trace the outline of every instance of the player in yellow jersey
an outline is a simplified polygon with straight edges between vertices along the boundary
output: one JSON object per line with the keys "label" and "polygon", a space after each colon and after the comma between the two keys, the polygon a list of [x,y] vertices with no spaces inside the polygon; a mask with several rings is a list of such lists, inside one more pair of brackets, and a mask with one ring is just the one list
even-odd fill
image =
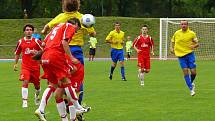
{"label": "player in yellow jersey", "polygon": [[[56,25],[60,23],[64,23],[71,18],[78,18],[80,21],[83,14],[82,14],[79,12],[80,6],[80,0],[62,0],[63,13],[61,13],[58,15],[47,24],[46,24],[41,32],[42,34],[46,34],[47,32],[48,31]],[[84,65],[84,60],[82,48],[81,48],[84,44],[84,34],[88,34],[91,36],[95,36],[96,34],[95,30],[93,27],[89,28],[84,28],[86,27],[80,26],[82,27],[78,30],[77,31],[73,37],[71,42],[69,44],[70,50],[73,56],[76,58]],[[81,103],[83,99],[83,83],[80,87],[79,92],[79,102],[81,105]]]}
{"label": "player in yellow jersey", "polygon": [[[197,37],[195,32],[191,31],[188,26],[188,21],[184,20],[182,20],[180,24],[181,29],[175,32],[172,38],[171,43],[171,52],[175,53],[175,54],[178,58],[179,62],[184,74],[184,78],[188,87],[189,87],[191,96],[194,96],[195,94],[195,90],[194,92],[195,87],[194,80],[196,76],[196,67],[195,60],[194,49],[198,47],[199,46]],[[190,74],[191,72],[191,76]]]}
{"label": "player in yellow jersey", "polygon": [[119,22],[115,22],[115,29],[108,34],[106,38],[106,42],[110,44],[111,46],[111,53],[112,63],[110,72],[109,77],[110,80],[112,80],[112,78],[113,72],[117,64],[117,61],[120,61],[121,67],[121,72],[122,80],[125,81],[126,81],[125,75],[124,62],[124,53],[123,49],[124,39],[124,32],[120,30],[120,24]]}

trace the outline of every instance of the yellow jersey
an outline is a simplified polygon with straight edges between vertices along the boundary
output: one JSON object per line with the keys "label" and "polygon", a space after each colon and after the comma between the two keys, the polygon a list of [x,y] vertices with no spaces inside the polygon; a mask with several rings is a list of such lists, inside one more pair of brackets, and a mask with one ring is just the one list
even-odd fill
{"label": "yellow jersey", "polygon": [[90,40],[88,41],[90,44],[90,48],[96,48],[97,40],[95,37],[90,37]]}
{"label": "yellow jersey", "polygon": [[113,42],[111,44],[111,48],[118,49],[123,49],[124,37],[124,32],[122,31],[118,32],[115,30],[112,31],[107,35],[106,40]]}
{"label": "yellow jersey", "polygon": [[192,31],[188,28],[186,31],[182,31],[182,29],[179,30],[175,32],[171,40],[171,42],[174,42],[175,43],[174,47],[174,51],[176,56],[181,57],[190,53],[194,51],[193,50],[190,46],[193,44],[195,44],[194,41],[195,40],[197,40],[196,33]]}
{"label": "yellow jersey", "polygon": [[131,52],[131,49],[133,44],[131,40],[130,40],[126,42],[126,52]]}
{"label": "yellow jersey", "polygon": [[[64,23],[71,18],[75,17],[79,19],[80,20],[82,19],[80,18],[84,15],[82,14],[77,11],[74,12],[67,12],[61,13],[58,15],[47,24],[49,27],[50,28],[51,28],[56,25],[60,23]],[[84,34],[85,32],[90,33],[96,32],[95,31],[93,27],[87,28],[86,28],[83,26],[81,26],[81,27],[75,34],[72,39],[72,41],[70,41],[69,45],[73,45],[82,46],[84,43]]]}

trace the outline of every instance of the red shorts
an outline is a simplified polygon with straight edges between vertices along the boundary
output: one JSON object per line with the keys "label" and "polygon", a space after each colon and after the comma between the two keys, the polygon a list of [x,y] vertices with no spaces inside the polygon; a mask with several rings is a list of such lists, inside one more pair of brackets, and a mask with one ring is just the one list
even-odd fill
{"label": "red shorts", "polygon": [[150,56],[145,56],[141,54],[138,54],[138,67],[146,69],[150,69]]}
{"label": "red shorts", "polygon": [[57,84],[58,84],[59,81],[66,77],[69,77],[69,67],[66,61],[65,55],[64,55],[65,53],[58,51],[52,51],[48,50],[50,51],[45,51],[43,54],[41,60],[42,58],[42,66],[45,74],[47,74],[47,79],[50,83]]}
{"label": "red shorts", "polygon": [[40,70],[35,70],[23,69],[21,70],[20,79],[21,81],[28,80],[31,84],[32,82],[35,86],[39,86],[40,84],[40,79],[39,78],[40,74]]}

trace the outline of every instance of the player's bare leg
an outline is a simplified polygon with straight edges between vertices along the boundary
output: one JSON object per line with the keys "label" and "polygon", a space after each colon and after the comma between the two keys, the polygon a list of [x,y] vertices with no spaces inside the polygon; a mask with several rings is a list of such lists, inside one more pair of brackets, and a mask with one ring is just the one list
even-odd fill
{"label": "player's bare leg", "polygon": [[28,101],[27,103],[28,97],[28,81],[26,80],[24,80],[22,86],[22,98],[23,102],[22,106],[23,108],[27,108],[28,106]]}

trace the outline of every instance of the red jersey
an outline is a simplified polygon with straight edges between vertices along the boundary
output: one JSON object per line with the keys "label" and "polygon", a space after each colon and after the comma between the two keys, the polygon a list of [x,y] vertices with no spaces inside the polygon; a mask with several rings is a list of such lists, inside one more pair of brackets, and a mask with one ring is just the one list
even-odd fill
{"label": "red jersey", "polygon": [[44,47],[44,51],[51,50],[56,50],[61,52],[65,52],[64,51],[62,44],[62,40],[68,40],[68,42],[70,42],[75,32],[75,28],[71,25],[73,24],[67,23],[61,23],[63,24],[59,24],[53,28],[49,34],[45,37],[44,41],[46,44],[45,49]]}
{"label": "red jersey", "polygon": [[141,50],[140,54],[147,55],[149,56],[150,54],[150,48],[155,45],[154,44],[153,40],[149,35],[146,37],[142,36],[144,35],[140,35],[134,40],[133,44],[133,48],[134,46],[138,49]]}
{"label": "red jersey", "polygon": [[36,50],[38,51],[42,49],[41,44],[42,44],[40,40],[34,38],[28,39],[27,40],[24,36],[24,38],[21,38],[18,42],[16,47],[15,52],[16,55],[20,55],[22,52],[22,63],[21,65],[22,69],[35,70],[39,70],[40,67],[39,62],[32,59],[33,53],[32,55],[31,50]]}

